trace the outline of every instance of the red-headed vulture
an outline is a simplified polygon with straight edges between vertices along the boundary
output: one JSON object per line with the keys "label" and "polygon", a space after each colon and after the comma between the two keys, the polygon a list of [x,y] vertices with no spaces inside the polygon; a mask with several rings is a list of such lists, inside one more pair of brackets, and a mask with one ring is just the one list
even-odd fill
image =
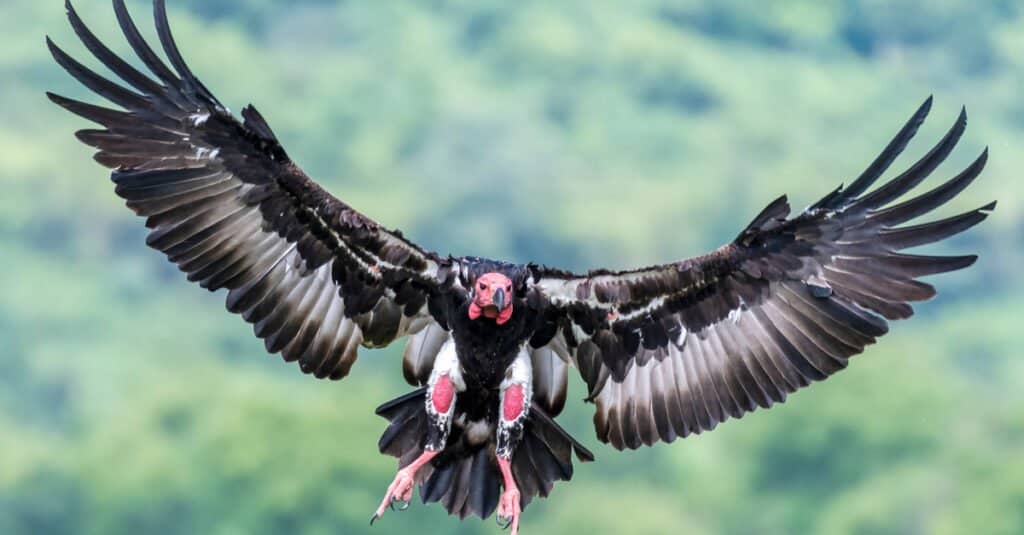
{"label": "red-headed vulture", "polygon": [[98,150],[94,159],[111,170],[116,192],[150,229],[146,244],[164,253],[192,281],[209,290],[226,289],[227,309],[251,324],[268,349],[318,378],[343,379],[355,361],[359,346],[380,347],[406,337],[403,376],[417,390],[382,405],[376,412],[390,421],[378,444],[382,452],[399,458],[399,470],[373,520],[396,501],[408,502],[417,483],[424,502],[440,502],[452,515],[489,517],[495,511],[516,530],[523,507],[573,475],[573,456],[589,462],[593,455],[553,421],[565,404],[569,368],[576,367],[587,385],[598,439],[618,449],[632,449],[713,429],[721,422],[784,401],[788,394],[836,373],[888,330],[887,321],[912,316],[911,303],[932,298],[936,290],[921,277],[970,267],[976,256],[927,256],[900,251],[946,239],[983,221],[996,203],[937,221],[910,223],[955,197],[977,177],[987,161],[985,152],[954,178],[920,195],[904,200],[951,152],[966,127],[963,112],[930,152],[893,179],[879,180],[914,135],[932,106],[929,98],[860,176],[794,216],[784,196],[772,202],[731,242],[703,256],[635,270],[576,273],[530,264],[521,265],[480,258],[441,256],[376,223],[318,186],[292,161],[261,114],[248,105],[237,119],[190,70],[173,42],[163,0],[154,1],[157,36],[167,62],[144,40],[121,0],[114,0],[114,11],[129,45],[149,73],[137,69],[106,48],[67,4],[71,25],[88,50],[120,80],[100,76],[48,41],[55,60],[81,83],[113,105],[108,108],[49,94],[53,102],[99,126],[76,133],[80,140]]}

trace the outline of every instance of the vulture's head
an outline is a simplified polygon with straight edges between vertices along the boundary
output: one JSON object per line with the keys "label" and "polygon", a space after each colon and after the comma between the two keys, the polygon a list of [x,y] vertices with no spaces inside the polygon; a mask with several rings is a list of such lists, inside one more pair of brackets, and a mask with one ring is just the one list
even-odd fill
{"label": "vulture's head", "polygon": [[511,318],[513,311],[513,281],[506,275],[495,272],[489,272],[483,274],[476,279],[471,292],[472,297],[469,309],[469,318],[475,320],[481,317],[494,320],[498,325],[502,325]]}

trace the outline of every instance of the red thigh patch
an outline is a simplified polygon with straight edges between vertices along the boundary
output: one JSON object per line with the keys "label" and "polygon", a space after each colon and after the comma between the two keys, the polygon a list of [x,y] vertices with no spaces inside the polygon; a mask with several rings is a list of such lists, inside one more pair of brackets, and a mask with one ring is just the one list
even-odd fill
{"label": "red thigh patch", "polygon": [[448,412],[451,406],[452,401],[454,397],[454,386],[448,375],[442,375],[434,386],[432,393],[432,400],[434,408],[437,412],[443,414]]}
{"label": "red thigh patch", "polygon": [[503,416],[506,421],[511,421],[516,419],[522,414],[524,406],[524,394],[522,386],[518,385],[512,385],[507,388],[504,393],[503,404]]}

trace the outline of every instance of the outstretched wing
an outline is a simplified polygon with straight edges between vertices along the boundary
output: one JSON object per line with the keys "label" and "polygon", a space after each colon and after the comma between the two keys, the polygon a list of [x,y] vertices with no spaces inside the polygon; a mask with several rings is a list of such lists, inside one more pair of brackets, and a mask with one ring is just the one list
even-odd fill
{"label": "outstretched wing", "polygon": [[148,245],[161,251],[194,281],[209,290],[228,289],[227,308],[250,322],[270,353],[280,352],[287,361],[298,361],[304,372],[339,380],[349,372],[359,345],[380,346],[432,323],[429,302],[455,283],[452,261],[420,249],[396,232],[385,229],[320,188],[291,161],[260,114],[251,105],[242,111],[243,123],[235,119],[185,65],[171,35],[163,0],[153,1],[159,41],[174,71],[166,65],[142,38],[121,0],[113,3],[124,37],[155,78],[141,72],[114,54],[91,33],[68,2],[67,9],[72,27],[88,49],[127,85],[115,83],[84,67],[47,39],[55,60],[82,84],[123,109],[109,109],[50,94],[50,100],[104,128],[77,132],[78,139],[99,150],[94,159],[111,169],[116,191],[136,213],[147,218]]}
{"label": "outstretched wing", "polygon": [[901,253],[902,249],[935,242],[966,230],[986,218],[994,203],[948,219],[909,226],[899,226],[944,204],[971,183],[984,167],[988,151],[953,179],[924,194],[901,203],[892,204],[926,178],[950,152],[966,127],[963,111],[952,128],[929,153],[893,180],[865,194],[906,146],[931,108],[930,97],[874,162],[850,187],[837,189],[793,219],[785,196],[773,202],[731,243],[703,256],[665,265],[624,272],[592,272],[584,276],[538,267],[532,282],[560,313],[548,320],[574,350],[574,359],[597,406],[595,424],[599,438],[618,448],[634,448],[712,429],[723,420],[784,400],[787,394],[845,368],[849,359],[888,331],[886,321],[912,316],[911,302],[930,299],[936,291],[919,277],[966,268],[977,256],[924,256]]}

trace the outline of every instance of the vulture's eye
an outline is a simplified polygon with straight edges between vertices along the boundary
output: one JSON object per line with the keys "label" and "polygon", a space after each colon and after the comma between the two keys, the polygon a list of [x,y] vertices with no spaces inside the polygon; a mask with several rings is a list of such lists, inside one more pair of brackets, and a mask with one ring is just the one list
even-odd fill
{"label": "vulture's eye", "polygon": [[487,289],[487,285],[485,283],[481,282],[480,284],[479,282],[478,288],[481,290],[485,290]]}
{"label": "vulture's eye", "polygon": [[507,285],[505,289],[506,292],[509,293],[511,292],[512,288],[512,286],[511,285]]}

